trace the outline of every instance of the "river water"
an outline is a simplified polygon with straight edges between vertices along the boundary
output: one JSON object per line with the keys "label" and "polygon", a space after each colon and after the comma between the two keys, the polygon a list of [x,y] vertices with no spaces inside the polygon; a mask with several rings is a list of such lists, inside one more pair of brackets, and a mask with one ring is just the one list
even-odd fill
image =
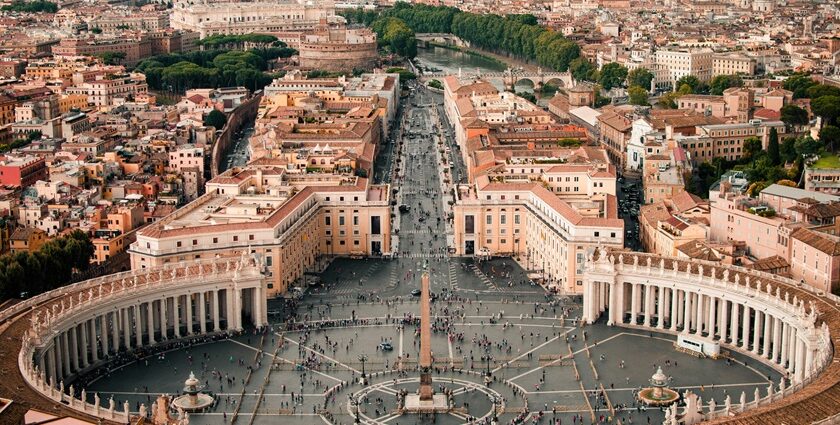
{"label": "river water", "polygon": [[[443,72],[449,74],[457,74],[460,68],[463,72],[475,73],[477,71],[481,73],[498,72],[504,71],[508,66],[502,64],[495,60],[481,56],[444,48],[433,46],[429,48],[422,48],[418,47],[415,63],[424,68],[432,68],[434,72]],[[533,93],[533,86],[528,83],[520,83],[515,86],[516,92],[526,92]],[[496,87],[503,91],[505,87]],[[494,82],[498,86],[499,82]]]}

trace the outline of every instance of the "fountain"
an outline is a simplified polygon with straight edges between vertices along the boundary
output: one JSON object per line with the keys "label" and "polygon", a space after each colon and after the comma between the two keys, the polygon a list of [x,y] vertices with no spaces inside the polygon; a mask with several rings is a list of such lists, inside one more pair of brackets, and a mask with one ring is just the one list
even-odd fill
{"label": "fountain", "polygon": [[186,412],[191,412],[200,411],[210,406],[214,403],[214,398],[211,396],[200,392],[200,381],[195,377],[193,372],[190,372],[189,378],[185,382],[183,392],[184,394],[176,398],[172,401],[172,405],[177,409],[180,409]]}
{"label": "fountain", "polygon": [[649,406],[667,406],[673,403],[679,399],[679,394],[675,391],[667,387],[670,380],[663,372],[660,366],[656,372],[650,379],[650,387],[643,388],[638,394],[639,400]]}

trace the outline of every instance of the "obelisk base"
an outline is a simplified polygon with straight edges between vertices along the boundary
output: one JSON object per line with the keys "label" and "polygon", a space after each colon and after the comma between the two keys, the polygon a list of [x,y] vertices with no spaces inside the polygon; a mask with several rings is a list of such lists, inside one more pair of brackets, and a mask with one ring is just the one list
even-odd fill
{"label": "obelisk base", "polygon": [[420,394],[409,394],[405,396],[404,408],[404,412],[409,413],[446,413],[450,411],[446,395],[442,394],[433,395],[432,399],[428,400],[422,400]]}

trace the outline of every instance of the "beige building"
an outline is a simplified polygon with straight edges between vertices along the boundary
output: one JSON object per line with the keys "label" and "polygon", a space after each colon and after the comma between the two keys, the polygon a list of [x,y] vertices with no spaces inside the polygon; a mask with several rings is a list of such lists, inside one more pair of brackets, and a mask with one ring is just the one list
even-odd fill
{"label": "beige building", "polygon": [[371,185],[367,179],[343,175],[307,174],[288,176],[284,169],[271,166],[253,166],[243,169],[231,169],[209,181],[206,186],[206,194],[166,217],[140,230],[136,241],[130,248],[132,269],[157,267],[165,264],[239,254],[245,247],[260,256],[267,277],[265,281],[267,294],[271,297],[285,293],[291,283],[302,276],[305,271],[317,269],[321,257],[358,255],[365,256],[389,253],[391,228],[388,186]]}
{"label": "beige building", "polygon": [[741,75],[750,76],[755,74],[756,59],[737,53],[722,53],[712,55],[712,76],[723,75]]}
{"label": "beige building", "polygon": [[693,49],[677,49],[667,48],[656,51],[655,58],[656,67],[665,72],[656,74],[657,84],[672,84],[683,77],[691,75],[695,76],[702,82],[709,82],[713,75],[713,51],[707,48]]}
{"label": "beige building", "polygon": [[312,34],[302,34],[297,47],[299,54],[299,66],[304,69],[314,69],[332,71],[370,70],[375,67],[378,59],[377,42],[376,34],[367,28],[347,29],[343,24],[331,26],[326,23],[326,19],[322,19],[320,23]]}
{"label": "beige building", "polygon": [[200,34],[200,39],[211,35],[230,34],[269,33],[276,32],[313,30],[321,19],[343,22],[343,18],[336,16],[333,1],[321,1],[315,2],[300,0],[285,1],[281,0],[260,0],[249,2],[233,2],[214,0],[198,3],[182,0],[174,4],[170,22],[172,28],[195,31]]}
{"label": "beige building", "polygon": [[623,247],[624,223],[617,215],[617,197],[606,194],[598,194],[583,200],[564,200],[538,183],[492,183],[481,177],[474,187],[461,187],[454,209],[455,255],[478,256],[508,255],[516,258],[534,277],[538,276],[548,288],[566,293],[582,293],[582,271],[585,260],[597,246]]}

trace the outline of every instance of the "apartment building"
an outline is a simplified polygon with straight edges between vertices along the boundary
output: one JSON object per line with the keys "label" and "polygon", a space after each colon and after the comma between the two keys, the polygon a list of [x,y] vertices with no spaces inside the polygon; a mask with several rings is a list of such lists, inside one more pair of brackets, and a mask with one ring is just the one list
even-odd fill
{"label": "apartment building", "polygon": [[137,240],[130,248],[132,269],[156,267],[169,263],[221,256],[238,256],[243,250],[258,254],[265,269],[267,294],[272,297],[285,293],[291,283],[302,276],[305,271],[315,269],[321,257],[386,254],[390,252],[391,223],[388,186],[373,185],[365,178],[332,174],[302,174],[291,176],[283,169],[272,165],[252,166],[243,169],[233,168],[206,182],[206,194],[160,220],[138,231]]}
{"label": "apartment building", "polygon": [[581,275],[586,258],[599,246],[622,248],[624,239],[624,222],[617,215],[617,199],[614,195],[600,194],[585,200],[566,200],[537,183],[509,183],[492,182],[483,176],[474,186],[460,188],[454,210],[455,255],[480,256],[507,255],[519,258],[519,262],[534,276],[538,276],[548,288],[565,293],[582,293],[583,289]]}
{"label": "apartment building", "polygon": [[691,48],[681,49],[667,48],[658,50],[655,52],[655,60],[656,66],[665,72],[656,74],[657,84],[665,84],[672,85],[678,80],[683,77],[691,75],[696,77],[702,82],[708,83],[711,79],[713,75],[713,58],[714,54],[712,50],[707,48]]}
{"label": "apartment building", "polygon": [[721,53],[712,55],[712,76],[723,75],[738,75],[751,76],[755,74],[756,64],[756,60],[746,55],[738,53]]}

